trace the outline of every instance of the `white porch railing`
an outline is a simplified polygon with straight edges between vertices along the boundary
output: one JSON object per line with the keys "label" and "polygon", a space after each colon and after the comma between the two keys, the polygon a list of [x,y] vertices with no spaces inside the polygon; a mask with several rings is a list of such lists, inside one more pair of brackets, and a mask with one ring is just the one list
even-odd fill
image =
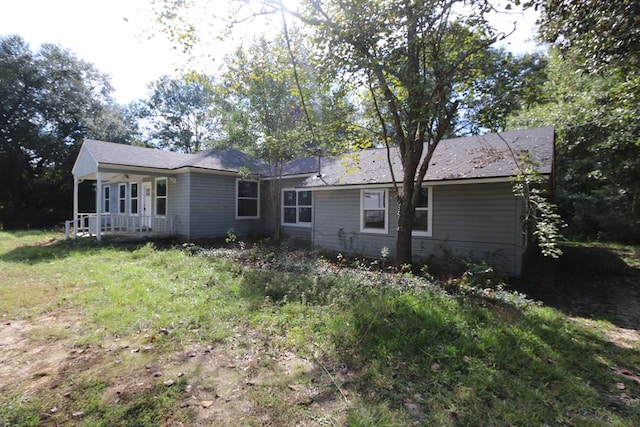
{"label": "white porch railing", "polygon": [[96,235],[98,232],[116,234],[120,233],[159,234],[175,234],[175,216],[150,216],[107,213],[102,213],[99,218],[97,213],[78,213],[73,225],[75,235],[82,234]]}

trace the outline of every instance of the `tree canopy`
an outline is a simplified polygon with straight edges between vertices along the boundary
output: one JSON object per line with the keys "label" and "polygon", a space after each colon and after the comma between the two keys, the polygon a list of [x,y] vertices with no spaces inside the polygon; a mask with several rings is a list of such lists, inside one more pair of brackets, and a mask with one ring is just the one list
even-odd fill
{"label": "tree canopy", "polygon": [[640,3],[636,0],[535,0],[532,2],[542,11],[539,23],[541,38],[555,45],[563,54],[571,56],[572,60],[585,66],[591,70],[598,70],[608,65],[615,64],[623,65],[625,68],[636,69],[640,64]]}
{"label": "tree canopy", "polygon": [[539,102],[510,119],[511,127],[522,127],[553,124],[557,132],[556,150],[557,166],[557,199],[562,215],[569,224],[568,233],[593,238],[632,242],[640,240],[640,160],[640,94],[637,88],[640,84],[637,74],[633,78],[614,69],[595,75],[582,71],[570,62],[553,55],[548,68],[548,81],[540,87]]}
{"label": "tree canopy", "polygon": [[121,142],[128,142],[131,130],[124,123],[120,108],[115,106],[109,95],[112,89],[108,78],[91,65],[75,57],[71,52],[56,45],[45,44],[35,53],[20,36],[0,37],[0,138],[0,223],[7,227],[17,227],[51,225],[69,217],[73,190],[71,172],[82,138],[102,135]]}
{"label": "tree canopy", "polygon": [[214,82],[211,77],[200,73],[190,73],[182,77],[177,77],[164,76],[149,85],[151,92],[149,99],[143,102],[140,115],[148,123],[147,132],[148,142],[159,148],[189,153],[197,152],[212,145],[217,136],[218,128]]}

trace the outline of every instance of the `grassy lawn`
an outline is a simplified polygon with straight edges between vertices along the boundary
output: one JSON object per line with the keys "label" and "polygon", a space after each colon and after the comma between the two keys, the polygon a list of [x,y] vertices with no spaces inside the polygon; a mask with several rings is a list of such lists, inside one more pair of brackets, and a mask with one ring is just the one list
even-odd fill
{"label": "grassy lawn", "polygon": [[[244,250],[163,244],[63,240],[60,234],[40,232],[0,233],[0,425],[172,426],[185,425],[427,426],[536,425],[623,426],[640,425],[640,344],[635,330],[619,325],[612,316],[588,316],[588,310],[569,316],[568,311],[534,302],[523,295],[496,287],[470,286],[477,282],[428,280],[411,274],[387,273],[360,262],[346,262],[341,266],[315,255],[253,247]],[[624,280],[638,281],[639,250],[615,246],[630,269]]]}

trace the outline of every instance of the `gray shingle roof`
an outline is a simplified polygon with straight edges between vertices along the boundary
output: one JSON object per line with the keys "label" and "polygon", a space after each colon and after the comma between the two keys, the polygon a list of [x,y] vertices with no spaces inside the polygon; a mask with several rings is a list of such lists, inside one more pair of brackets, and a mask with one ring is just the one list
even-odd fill
{"label": "gray shingle roof", "polygon": [[[551,174],[553,165],[554,145],[554,127],[542,127],[537,128],[442,140],[436,149],[429,166],[425,181],[434,181],[509,177],[518,172],[514,155],[519,158],[526,154],[536,163],[540,174]],[[335,158],[322,158],[322,179],[314,176],[307,179],[301,186],[308,187],[373,184],[384,184],[392,182],[387,159],[387,149],[370,149],[359,152],[351,153]],[[401,181],[403,177],[398,147],[391,147],[390,153],[396,180]]]}
{"label": "gray shingle roof", "polygon": [[[507,177],[518,171],[512,153],[519,157],[526,153],[538,164],[539,173],[546,174],[552,173],[554,146],[554,127],[537,128],[442,140],[434,153],[425,181],[431,181]],[[185,167],[190,167],[211,170],[237,172],[243,166],[256,173],[267,170],[263,162],[239,151],[232,149],[208,150],[193,154],[171,152],[155,149],[87,139],[83,143],[99,164],[105,164],[173,170]],[[372,184],[385,184],[391,182],[386,149],[369,149],[331,158],[323,157],[321,161],[322,179],[317,178],[317,156],[289,161],[284,168],[284,176],[307,174],[312,175],[301,186],[308,187]],[[402,181],[402,171],[398,148],[392,147],[390,152],[396,179]]]}
{"label": "gray shingle roof", "polygon": [[207,150],[193,154],[179,153],[150,148],[86,139],[84,144],[99,164],[108,164],[139,167],[144,167],[168,170],[172,170],[184,167],[192,167],[213,170],[237,172],[242,167],[246,167],[252,170],[260,170],[262,164],[253,157],[233,149]]}

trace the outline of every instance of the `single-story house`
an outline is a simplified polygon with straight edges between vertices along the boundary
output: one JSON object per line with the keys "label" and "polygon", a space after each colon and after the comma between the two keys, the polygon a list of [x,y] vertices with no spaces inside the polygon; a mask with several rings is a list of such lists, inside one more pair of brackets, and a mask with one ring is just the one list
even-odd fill
{"label": "single-story house", "polygon": [[[86,139],[73,168],[74,184],[74,233],[95,234],[99,240],[105,232],[170,234],[186,240],[226,236],[230,229],[237,235],[271,235],[275,229],[270,190],[276,190],[282,236],[302,242],[314,249],[379,258],[383,250],[394,258],[398,207],[385,148],[363,150],[335,157],[311,157],[292,161],[286,164],[279,180],[270,176],[264,162],[232,149],[202,151],[193,155]],[[413,243],[414,258],[426,258],[446,250],[462,255],[483,259],[511,275],[520,275],[530,235],[523,225],[524,201],[513,194],[512,176],[517,174],[521,158],[525,155],[537,165],[538,171],[552,186],[554,166],[554,129],[550,127],[537,128],[442,140],[435,152],[423,184],[423,194],[416,212]],[[88,180],[95,184],[95,212],[78,212],[78,188],[80,183]],[[389,154],[397,181],[403,180],[398,150],[391,148]]]}

